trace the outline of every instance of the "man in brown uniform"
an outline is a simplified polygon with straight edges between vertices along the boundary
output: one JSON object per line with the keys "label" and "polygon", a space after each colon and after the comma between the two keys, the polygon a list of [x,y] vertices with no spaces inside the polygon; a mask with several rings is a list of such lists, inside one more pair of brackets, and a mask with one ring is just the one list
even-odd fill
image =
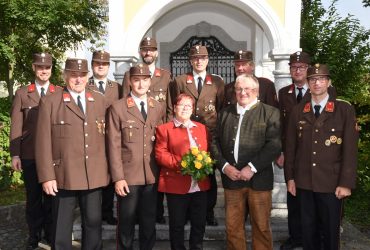
{"label": "man in brown uniform", "polygon": [[[89,78],[88,88],[92,90],[98,91],[104,95],[106,104],[109,106],[115,101],[119,100],[121,93],[121,85],[116,82],[111,80],[107,78],[108,73],[110,64],[110,54],[103,50],[93,51],[91,66],[92,66],[93,76]],[[113,214],[114,192],[114,185],[111,183],[106,187],[102,189],[102,220],[106,221],[109,225],[117,225],[117,220]]]}
{"label": "man in brown uniform", "polygon": [[[215,75],[208,74],[206,70],[209,61],[207,48],[205,46],[195,45],[189,50],[189,59],[193,69],[193,71],[176,77],[174,81],[170,86],[170,91],[173,101],[180,93],[186,93],[192,95],[195,100],[194,114],[192,115],[191,119],[204,124],[210,132],[210,134],[213,134],[217,123],[217,113],[221,110],[224,100],[224,84],[223,79]],[[214,174],[209,176],[211,183],[211,187],[209,191],[207,191],[207,225],[214,226],[218,225],[218,224],[214,216],[214,212],[213,210],[217,201],[217,184]],[[168,107],[168,112],[172,113],[173,108],[171,104]]]}
{"label": "man in brown uniform", "polygon": [[51,239],[51,199],[43,194],[42,187],[38,182],[35,158],[35,137],[38,113],[38,109],[40,98],[46,95],[53,95],[62,89],[55,86],[49,82],[51,76],[52,66],[52,56],[47,53],[39,53],[33,55],[33,62],[32,66],[36,78],[35,82],[27,86],[21,87],[16,93],[13,101],[11,113],[10,152],[12,159],[12,168],[16,171],[23,171],[23,175],[25,184],[27,198],[26,201],[26,219],[29,231],[29,237],[27,245],[27,249],[36,249],[41,238],[41,233],[44,228],[45,238],[48,243]]}
{"label": "man in brown uniform", "polygon": [[65,63],[64,78],[66,85],[63,91],[41,99],[36,136],[36,158],[38,178],[47,194],[53,196],[53,214],[54,236],[52,249],[72,249],[72,229],[74,217],[74,210],[78,202],[81,211],[82,241],[82,249],[102,249],[101,208],[101,187],[108,186],[109,178],[105,147],[105,119],[106,107],[104,98],[99,92],[91,91],[85,88],[88,81],[88,65],[85,59],[68,58]]}
{"label": "man in brown uniform", "polygon": [[[170,97],[168,93],[168,86],[172,79],[171,73],[167,70],[156,67],[156,61],[158,57],[157,43],[155,38],[150,37],[146,37],[141,40],[140,45],[140,50],[139,52],[143,63],[148,65],[150,71],[151,77],[151,84],[148,91],[147,95],[153,98],[159,102],[162,106],[162,110],[165,116],[167,115],[167,101],[171,102]],[[163,203],[164,197],[164,193],[158,191],[157,198],[157,217],[156,219],[157,223],[164,224],[166,223],[164,216],[164,208]],[[128,70],[124,75],[123,84],[122,82],[123,90],[123,97],[126,97],[130,92],[130,74]],[[167,116],[171,117],[172,113]]]}
{"label": "man in brown uniform", "polygon": [[[255,67],[253,60],[253,53],[250,51],[240,50],[235,53],[234,57],[234,61],[236,77],[242,74],[246,74],[253,75]],[[258,99],[263,103],[267,104],[271,106],[278,107],[278,103],[277,100],[275,87],[273,82],[266,78],[261,77],[257,77],[259,84],[259,92]],[[225,92],[224,107],[230,105],[235,105],[237,101],[236,102],[236,97],[234,89],[235,81],[225,85]]]}
{"label": "man in brown uniform", "polygon": [[313,67],[309,68],[307,73],[308,85],[311,91],[311,98],[302,102],[293,108],[288,124],[286,140],[285,160],[285,176],[288,186],[288,191],[299,199],[301,210],[303,248],[309,250],[320,249],[322,241],[324,249],[330,250],[339,249],[339,242],[341,212],[344,198],[351,195],[351,189],[355,188],[356,178],[358,133],[354,108],[346,102],[334,99],[328,92],[330,84],[330,75],[327,65],[317,64]]}
{"label": "man in brown uniform", "polygon": [[157,199],[157,180],[159,172],[156,163],[153,150],[155,139],[155,132],[156,126],[163,123],[164,115],[161,104],[147,95],[151,80],[148,66],[144,64],[139,64],[130,68],[130,79],[131,91],[129,95],[114,103],[110,108],[108,114],[107,133],[110,170],[118,198],[117,249],[121,249],[128,250],[133,249],[133,243],[135,228],[136,213],[138,212],[139,228],[139,239],[140,249],[152,249],[156,240],[155,232],[156,210],[155,206]]}

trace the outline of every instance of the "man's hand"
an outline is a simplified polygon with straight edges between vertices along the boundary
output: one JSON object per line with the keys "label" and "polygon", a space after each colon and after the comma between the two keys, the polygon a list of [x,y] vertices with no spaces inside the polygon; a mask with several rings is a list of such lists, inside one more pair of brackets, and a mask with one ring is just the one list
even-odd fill
{"label": "man's hand", "polygon": [[240,180],[240,171],[233,166],[229,164],[227,165],[226,165],[224,169],[224,173],[232,180],[234,181],[239,180]]}
{"label": "man's hand", "polygon": [[56,194],[58,191],[57,187],[57,183],[56,180],[50,180],[52,181],[47,181],[43,183],[42,184],[43,189],[45,193],[49,195],[56,196]]}
{"label": "man's hand", "polygon": [[128,185],[126,181],[125,180],[122,180],[115,182],[115,190],[117,194],[121,196],[125,196],[129,194],[127,193],[130,193]]}
{"label": "man's hand", "polygon": [[287,184],[287,188],[289,193],[290,193],[294,196],[296,196],[296,188],[295,181],[293,180],[289,180]]}
{"label": "man's hand", "polygon": [[342,199],[347,197],[351,195],[351,189],[344,187],[340,187],[339,185],[336,189],[335,194],[338,199]]}
{"label": "man's hand", "polygon": [[280,169],[283,168],[284,164],[284,155],[282,152],[277,159],[275,161],[276,164]]}
{"label": "man's hand", "polygon": [[248,165],[246,166],[241,170],[241,174],[240,179],[244,181],[248,181],[253,177],[254,173],[251,169],[252,168]]}
{"label": "man's hand", "polygon": [[22,171],[22,167],[20,158],[18,157],[20,156],[13,156],[12,159],[12,163],[11,161],[12,167],[12,169],[16,171]]}

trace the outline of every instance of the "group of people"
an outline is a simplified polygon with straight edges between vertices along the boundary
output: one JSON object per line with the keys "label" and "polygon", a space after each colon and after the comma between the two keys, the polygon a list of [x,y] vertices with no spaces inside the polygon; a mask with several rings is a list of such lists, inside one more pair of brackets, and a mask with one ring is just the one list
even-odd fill
{"label": "group of people", "polygon": [[[192,67],[191,72],[173,78],[169,72],[156,67],[157,43],[153,37],[145,37],[140,44],[141,62],[126,71],[122,85],[107,78],[111,56],[105,51],[93,52],[91,67],[94,75],[89,79],[88,61],[84,59],[70,58],[66,60],[63,74],[65,86],[59,87],[50,83],[52,56],[47,53],[34,54],[32,67],[35,73],[35,82],[16,91],[11,113],[11,145],[12,167],[17,171],[23,170],[27,197],[26,216],[29,229],[28,249],[35,249],[43,238],[55,249],[70,249],[75,207],[80,207],[82,234],[82,249],[102,249],[102,220],[117,227],[117,249],[133,249],[135,223],[139,225],[139,249],[152,249],[156,241],[155,223],[165,223],[163,204],[164,194],[167,200],[171,249],[184,249],[184,227],[188,220],[191,224],[189,249],[201,249],[206,226],[218,226],[214,213],[217,196],[217,185],[214,173],[200,180],[181,173],[181,158],[193,147],[209,152],[216,161],[216,166],[221,175],[225,198],[227,250],[247,249],[244,221],[248,215],[252,226],[252,249],[272,249],[273,240],[270,224],[273,182],[273,162],[284,169],[287,186],[288,221],[290,237],[280,249],[293,249],[299,245],[307,249],[338,249],[342,199],[350,195],[356,179],[357,126],[353,106],[343,101],[337,100],[327,65],[319,64],[312,66],[307,52],[295,52],[290,57],[290,71],[293,83],[279,91],[278,100],[274,84],[269,79],[254,77],[253,52],[244,50],[235,52],[234,62],[237,79],[225,85],[222,78],[206,71],[209,59],[207,47],[195,44],[189,51],[189,61]],[[117,197],[117,219],[113,214],[114,193]]]}

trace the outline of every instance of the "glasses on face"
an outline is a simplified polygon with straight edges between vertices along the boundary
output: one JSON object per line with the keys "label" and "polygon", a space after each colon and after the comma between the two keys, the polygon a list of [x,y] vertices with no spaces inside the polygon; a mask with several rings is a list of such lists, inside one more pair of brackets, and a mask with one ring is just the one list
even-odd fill
{"label": "glasses on face", "polygon": [[235,88],[235,92],[238,93],[242,93],[243,91],[246,92],[254,90],[256,88],[241,88],[237,87],[239,88]]}
{"label": "glasses on face", "polygon": [[194,61],[206,61],[208,58],[208,56],[204,56],[200,57],[196,56],[198,57],[192,57],[191,60]]}
{"label": "glasses on face", "polygon": [[324,82],[329,79],[327,78],[329,77],[323,76],[319,77],[317,77],[309,78],[308,81],[310,84],[313,84],[317,82],[317,81],[322,82]]}
{"label": "glasses on face", "polygon": [[302,66],[292,66],[289,68],[293,71],[299,71],[297,70],[303,71],[307,70],[308,66],[300,65]]}
{"label": "glasses on face", "polygon": [[175,105],[180,108],[185,108],[192,109],[192,105],[190,104],[180,104],[182,103]]}

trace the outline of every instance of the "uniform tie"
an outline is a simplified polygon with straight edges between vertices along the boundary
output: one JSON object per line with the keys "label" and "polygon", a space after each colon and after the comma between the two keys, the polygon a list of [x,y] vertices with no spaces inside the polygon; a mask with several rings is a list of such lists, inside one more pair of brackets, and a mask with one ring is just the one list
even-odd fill
{"label": "uniform tie", "polygon": [[140,102],[141,108],[141,113],[145,121],[146,121],[147,115],[147,114],[144,107],[145,104],[144,101],[142,101]]}
{"label": "uniform tie", "polygon": [[202,78],[200,77],[198,77],[198,94],[200,95],[202,88]]}
{"label": "uniform tie", "polygon": [[298,94],[296,98],[297,99],[297,103],[301,103],[299,102],[301,101],[303,96],[303,92],[302,91],[303,87],[297,87],[298,91]]}
{"label": "uniform tie", "polygon": [[317,119],[320,115],[320,113],[321,105],[314,105],[314,110],[315,110],[314,114]]}
{"label": "uniform tie", "polygon": [[43,87],[41,87],[41,97],[44,97],[45,95],[45,88]]}
{"label": "uniform tie", "polygon": [[83,113],[84,113],[84,109],[81,101],[81,97],[79,94],[77,97],[78,103],[77,101],[78,106]]}
{"label": "uniform tie", "polygon": [[105,92],[105,91],[103,87],[104,82],[102,81],[97,82],[99,83],[99,93],[100,91],[103,95]]}

